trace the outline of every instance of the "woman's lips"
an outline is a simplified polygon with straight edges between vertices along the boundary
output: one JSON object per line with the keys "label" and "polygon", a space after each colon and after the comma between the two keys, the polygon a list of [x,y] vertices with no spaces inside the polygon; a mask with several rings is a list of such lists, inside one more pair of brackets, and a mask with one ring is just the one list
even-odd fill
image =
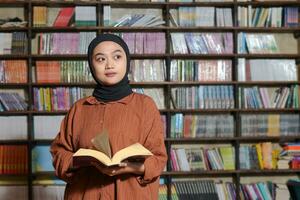
{"label": "woman's lips", "polygon": [[114,72],[109,72],[104,74],[106,75],[104,76],[111,77],[112,77],[116,75],[116,73]]}

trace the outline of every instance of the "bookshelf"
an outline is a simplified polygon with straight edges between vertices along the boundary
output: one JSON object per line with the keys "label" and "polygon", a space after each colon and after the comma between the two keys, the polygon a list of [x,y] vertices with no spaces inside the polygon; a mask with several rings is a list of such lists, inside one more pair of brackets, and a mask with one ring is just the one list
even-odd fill
{"label": "bookshelf", "polygon": [[[33,191],[34,181],[40,177],[54,178],[54,172],[32,172],[32,157],[31,150],[38,145],[47,145],[51,144],[51,139],[35,139],[34,126],[34,116],[51,116],[64,115],[67,111],[39,111],[34,109],[34,88],[50,87],[48,88],[67,87],[93,88],[96,84],[84,82],[37,83],[34,79],[36,61],[46,61],[69,60],[81,61],[87,58],[85,54],[37,54],[32,51],[34,37],[40,33],[66,33],[93,32],[97,34],[104,32],[123,33],[155,33],[160,32],[165,34],[165,53],[149,53],[145,54],[137,53],[131,54],[132,60],[159,59],[165,61],[166,73],[165,81],[131,82],[132,88],[163,88],[165,97],[165,107],[159,111],[166,117],[166,135],[165,142],[169,157],[172,145],[206,145],[229,144],[235,148],[235,170],[177,171],[172,170],[171,158],[168,160],[167,169],[162,176],[167,186],[168,199],[171,199],[171,185],[173,178],[196,178],[219,177],[231,178],[236,185],[240,186],[242,177],[284,176],[291,175],[299,176],[300,170],[288,169],[269,170],[265,169],[259,170],[250,169],[246,170],[240,169],[240,162],[239,149],[241,145],[248,143],[270,142],[278,143],[299,141],[300,134],[292,136],[242,136],[242,129],[241,116],[255,114],[259,115],[266,114],[294,114],[299,115],[300,108],[242,108],[239,102],[239,88],[256,86],[263,87],[279,87],[300,85],[299,52],[299,35],[300,29],[299,24],[294,27],[240,27],[238,23],[238,7],[260,8],[281,7],[300,7],[300,1],[263,1],[255,2],[251,1],[243,2],[236,0],[229,2],[142,2],[86,1],[47,1],[26,0],[22,1],[0,1],[0,8],[23,8],[24,18],[28,25],[22,27],[0,27],[0,33],[24,32],[27,36],[27,52],[23,54],[0,54],[0,60],[26,60],[28,69],[27,73],[28,83],[0,83],[1,90],[13,90],[20,89],[25,92],[25,98],[29,106],[27,110],[17,111],[0,111],[0,117],[25,116],[27,121],[26,139],[21,139],[0,140],[0,145],[26,145],[28,149],[28,174],[20,176],[26,186],[28,199],[34,199]],[[203,138],[199,137],[175,138],[171,137],[172,116],[178,113],[197,115],[216,115],[225,114],[233,117],[233,137],[219,137]],[[233,92],[234,108],[175,108],[171,101],[172,89],[181,87],[220,86],[232,86]],[[266,81],[262,80],[256,81],[238,81],[239,59],[292,59],[297,61],[297,80],[275,81]],[[170,69],[172,60],[231,60],[231,81],[171,81]],[[36,27],[33,23],[34,14],[33,7],[44,6],[48,8],[59,8],[79,6],[93,6],[96,10],[96,26],[69,27]],[[232,33],[232,53],[214,53],[174,54],[172,47],[173,41],[171,36],[175,33]],[[201,7],[230,8],[232,12],[232,26],[204,26],[176,27],[172,26],[170,10],[180,7]],[[239,33],[259,34],[257,33],[290,34],[297,37],[297,51],[293,53],[270,53],[264,54],[239,52]],[[109,6],[113,9],[138,9],[138,8],[159,10],[166,25],[161,27],[120,27],[104,26],[104,6]],[[2,174],[0,177],[14,180],[17,175]],[[239,194],[240,188],[236,187],[236,193]]]}

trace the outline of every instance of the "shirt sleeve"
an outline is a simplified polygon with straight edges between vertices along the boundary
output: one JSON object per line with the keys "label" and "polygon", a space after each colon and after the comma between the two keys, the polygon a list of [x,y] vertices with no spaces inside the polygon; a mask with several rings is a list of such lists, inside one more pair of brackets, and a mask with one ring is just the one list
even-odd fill
{"label": "shirt sleeve", "polygon": [[72,157],[74,152],[72,124],[72,120],[74,115],[74,108],[71,108],[70,110],[61,123],[60,130],[58,134],[55,138],[51,145],[50,150],[53,160],[53,165],[55,169],[56,176],[63,180],[70,183],[73,175],[73,173],[69,171],[72,166]]}
{"label": "shirt sleeve", "polygon": [[161,173],[165,167],[167,160],[167,155],[165,146],[164,141],[163,130],[163,126],[160,114],[154,102],[151,98],[147,98],[150,99],[146,101],[145,109],[144,114],[145,112],[144,125],[144,133],[146,136],[144,146],[152,152],[153,156],[147,158],[144,163],[145,171],[143,176],[137,179],[140,184],[144,185],[151,182],[156,178],[161,175]]}

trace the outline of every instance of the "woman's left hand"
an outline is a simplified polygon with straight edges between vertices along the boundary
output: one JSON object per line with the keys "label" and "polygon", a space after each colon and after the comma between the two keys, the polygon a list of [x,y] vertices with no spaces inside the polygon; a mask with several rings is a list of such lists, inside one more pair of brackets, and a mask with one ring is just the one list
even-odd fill
{"label": "woman's left hand", "polygon": [[115,169],[114,175],[124,174],[128,173],[132,173],[138,175],[143,175],[145,170],[144,165],[143,163],[137,162],[122,162],[116,170]]}
{"label": "woman's left hand", "polygon": [[103,165],[99,165],[98,163],[92,163],[92,165],[98,169],[101,172],[107,175],[112,176],[129,173],[132,173],[138,175],[143,175],[145,170],[144,168],[144,164],[139,162],[130,162],[127,161],[123,162],[117,166],[108,167]]}

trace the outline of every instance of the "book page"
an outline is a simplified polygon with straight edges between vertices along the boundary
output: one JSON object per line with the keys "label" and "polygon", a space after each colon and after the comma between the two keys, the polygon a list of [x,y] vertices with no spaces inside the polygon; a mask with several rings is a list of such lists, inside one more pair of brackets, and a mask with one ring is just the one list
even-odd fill
{"label": "book page", "polygon": [[103,153],[99,151],[90,149],[84,149],[82,148],[78,150],[73,156],[73,157],[82,156],[93,157],[100,161],[102,163],[108,166],[112,166],[111,161],[109,157]]}
{"label": "book page", "polygon": [[154,155],[151,152],[142,145],[138,143],[136,143],[134,144],[129,146],[123,149],[122,149],[115,154],[112,159],[112,164],[118,164],[122,161],[130,157],[137,156],[149,156]]}

